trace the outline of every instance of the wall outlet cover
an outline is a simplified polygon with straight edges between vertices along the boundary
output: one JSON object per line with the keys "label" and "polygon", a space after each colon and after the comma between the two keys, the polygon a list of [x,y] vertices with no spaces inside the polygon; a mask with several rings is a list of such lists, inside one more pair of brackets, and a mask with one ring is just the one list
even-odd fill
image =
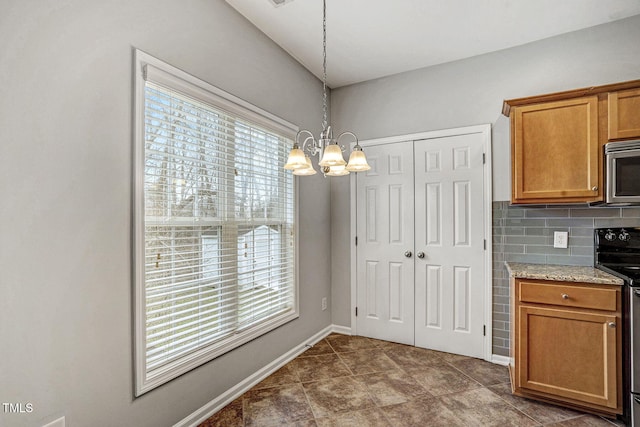
{"label": "wall outlet cover", "polygon": [[555,231],[554,234],[554,248],[567,248],[568,246],[568,232]]}

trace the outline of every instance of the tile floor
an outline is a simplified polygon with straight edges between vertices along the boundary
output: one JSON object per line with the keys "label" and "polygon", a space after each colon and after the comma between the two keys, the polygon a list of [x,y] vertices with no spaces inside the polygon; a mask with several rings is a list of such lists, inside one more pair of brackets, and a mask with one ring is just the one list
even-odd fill
{"label": "tile floor", "polygon": [[198,427],[252,427],[289,426],[293,427],[330,426],[364,427],[369,426],[502,426],[609,427],[622,424],[595,416],[511,396],[507,368],[477,359],[360,337],[335,334],[331,334],[205,421]]}

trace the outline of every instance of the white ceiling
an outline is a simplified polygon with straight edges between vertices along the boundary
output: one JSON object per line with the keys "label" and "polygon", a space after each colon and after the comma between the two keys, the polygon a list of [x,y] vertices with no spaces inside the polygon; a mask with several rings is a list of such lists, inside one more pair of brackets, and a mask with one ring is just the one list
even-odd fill
{"label": "white ceiling", "polygon": [[[640,0],[327,0],[327,84],[333,88],[503,49],[640,14]],[[225,0],[234,8],[318,77],[322,78],[322,0],[288,0],[277,8],[272,0]]]}

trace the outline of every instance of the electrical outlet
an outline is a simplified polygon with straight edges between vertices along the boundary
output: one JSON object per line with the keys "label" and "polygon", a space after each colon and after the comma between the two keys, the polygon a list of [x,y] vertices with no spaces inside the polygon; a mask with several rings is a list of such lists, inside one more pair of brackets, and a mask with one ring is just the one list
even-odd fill
{"label": "electrical outlet", "polygon": [[327,298],[325,297],[322,298],[321,307],[323,311],[327,310]]}
{"label": "electrical outlet", "polygon": [[554,233],[554,248],[567,248],[568,246],[568,232],[564,232],[556,231]]}

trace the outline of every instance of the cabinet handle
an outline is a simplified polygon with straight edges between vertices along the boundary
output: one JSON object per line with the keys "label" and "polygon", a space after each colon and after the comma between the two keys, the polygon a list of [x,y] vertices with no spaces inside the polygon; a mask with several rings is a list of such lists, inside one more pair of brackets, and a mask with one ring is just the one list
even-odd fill
{"label": "cabinet handle", "polygon": [[410,251],[406,251],[404,254],[405,257],[410,258],[412,256],[412,252]]}
{"label": "cabinet handle", "polygon": [[562,299],[569,299],[569,295],[565,293],[561,294]]}
{"label": "cabinet handle", "polygon": [[608,325],[610,328],[614,328],[616,327],[616,323],[614,322],[609,322]]}
{"label": "cabinet handle", "polygon": [[598,186],[593,186],[592,189],[592,191],[597,191],[598,190]]}
{"label": "cabinet handle", "polygon": [[421,251],[422,252],[418,252],[417,256],[418,258],[423,259],[425,257],[425,253]]}

